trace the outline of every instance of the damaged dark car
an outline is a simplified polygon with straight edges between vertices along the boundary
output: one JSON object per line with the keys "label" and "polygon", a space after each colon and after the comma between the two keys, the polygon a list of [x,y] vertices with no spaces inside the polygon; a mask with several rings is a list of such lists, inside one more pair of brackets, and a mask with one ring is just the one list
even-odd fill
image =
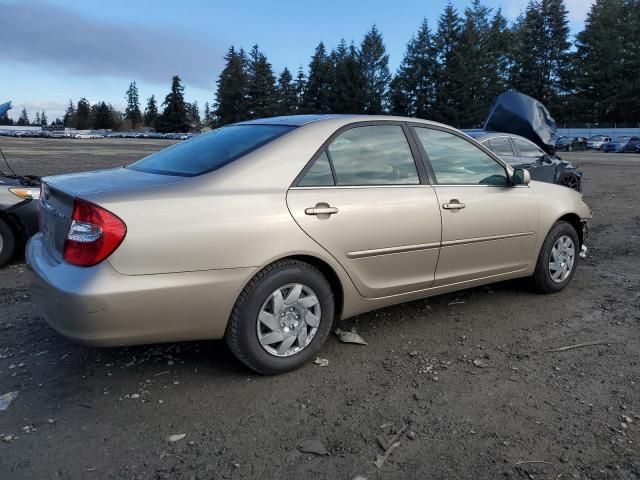
{"label": "damaged dark car", "polygon": [[13,172],[7,173],[0,171],[0,267],[6,265],[13,257],[16,252],[23,251],[27,240],[38,231],[37,209],[40,190],[40,177],[17,175]]}
{"label": "damaged dark car", "polygon": [[568,161],[563,160],[556,155],[557,128],[555,122],[545,107],[538,101],[521,93],[512,91],[504,93],[497,98],[491,108],[483,129],[463,131],[515,168],[523,168],[528,170],[532,180],[558,184],[582,192],[582,173]]}

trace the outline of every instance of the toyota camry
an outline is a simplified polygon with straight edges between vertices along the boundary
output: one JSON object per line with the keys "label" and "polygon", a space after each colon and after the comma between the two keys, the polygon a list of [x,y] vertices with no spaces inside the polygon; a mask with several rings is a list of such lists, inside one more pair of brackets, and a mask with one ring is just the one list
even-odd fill
{"label": "toyota camry", "polygon": [[315,357],[337,320],[397,303],[518,277],[529,277],[533,288],[542,293],[560,292],[572,280],[584,244],[590,212],[579,192],[554,184],[531,181],[527,170],[512,168],[484,146],[454,128],[422,120],[393,117],[323,115],[269,118],[225,126],[160,151],[126,167],[44,178],[40,198],[40,232],[29,241],[27,252],[33,295],[50,325],[63,335],[90,345],[105,346],[223,338],[240,361],[259,373],[274,374],[298,368]]}

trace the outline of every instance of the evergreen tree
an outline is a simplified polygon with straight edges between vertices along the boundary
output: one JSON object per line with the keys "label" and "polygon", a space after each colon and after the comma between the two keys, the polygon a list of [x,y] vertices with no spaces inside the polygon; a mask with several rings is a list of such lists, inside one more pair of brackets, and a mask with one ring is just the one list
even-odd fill
{"label": "evergreen tree", "polygon": [[568,62],[569,37],[568,14],[563,0],[530,0],[524,14],[517,22],[514,29],[514,37],[515,45],[513,53],[511,77],[510,83],[511,87],[533,97],[550,106],[551,113],[554,114],[553,104],[556,97],[560,94],[562,73]]}
{"label": "evergreen tree", "polygon": [[36,112],[35,116],[34,121],[32,124],[32,126],[41,126],[41,122],[40,113],[38,112]]}
{"label": "evergreen tree", "polygon": [[85,97],[83,97],[77,102],[76,115],[76,128],[80,130],[85,130],[91,128],[91,107],[89,103]]}
{"label": "evergreen tree", "polygon": [[27,113],[26,108],[23,108],[16,124],[20,126],[29,126],[30,124],[29,118]]}
{"label": "evergreen tree", "polygon": [[574,80],[574,95],[569,108],[574,112],[569,120],[577,118],[586,122],[627,123],[631,126],[637,126],[640,121],[640,50],[640,3],[636,0],[596,0],[588,13],[584,28],[576,37],[576,50],[573,56],[572,72]]}
{"label": "evergreen tree", "polygon": [[463,60],[458,53],[463,23],[456,9],[449,3],[439,18],[437,31],[435,35],[434,42],[437,52],[438,67],[435,76],[436,86],[436,96],[433,114],[434,120],[455,125],[460,125],[460,103],[459,99],[464,88],[465,79],[460,76],[460,71],[463,67]]}
{"label": "evergreen tree", "polygon": [[184,99],[184,87],[182,86],[180,77],[176,74],[172,79],[172,83],[170,92],[165,98],[163,103],[164,109],[158,120],[156,128],[158,131],[169,132],[186,132],[190,130],[187,104]]}
{"label": "evergreen tree", "polygon": [[147,103],[144,114],[144,122],[146,126],[150,127],[154,127],[158,119],[158,112],[157,103],[154,95],[150,95],[152,96],[147,99]]}
{"label": "evergreen tree", "polygon": [[416,35],[412,37],[407,46],[405,54],[395,79],[392,83],[391,109],[394,114],[423,118],[430,118],[434,108],[436,94],[435,85],[437,70],[437,52],[427,20],[424,19]]}
{"label": "evergreen tree", "polygon": [[216,108],[215,112],[219,125],[223,125],[237,122],[248,119],[247,90],[246,56],[243,49],[237,50],[232,46],[225,56],[226,64],[219,77],[217,82],[216,103]]}
{"label": "evergreen tree", "polygon": [[203,121],[204,125],[209,127],[213,127],[215,123],[214,113],[211,108],[209,102],[205,102],[204,111]]}
{"label": "evergreen tree", "polygon": [[460,61],[456,67],[458,79],[464,81],[464,86],[457,93],[457,108],[459,117],[455,126],[462,127],[478,127],[485,118],[492,99],[488,94],[490,83],[495,79],[494,64],[490,60],[490,51],[489,42],[490,36],[489,9],[478,0],[473,0],[470,7],[465,10],[465,16],[457,51]]}
{"label": "evergreen tree", "polygon": [[492,18],[487,41],[486,89],[487,99],[491,102],[500,94],[507,90],[509,81],[510,55],[511,46],[513,42],[512,33],[508,25],[508,21],[504,16],[501,9],[498,9]]}
{"label": "evergreen tree", "polygon": [[138,128],[142,123],[142,114],[140,110],[138,90],[135,81],[132,81],[129,86],[126,93],[126,98],[127,106],[125,112],[125,117],[131,124],[131,128],[134,129]]}
{"label": "evergreen tree", "polygon": [[388,57],[381,33],[377,29],[376,25],[373,25],[370,30],[366,33],[361,43],[359,59],[361,64],[362,72],[364,79],[364,92],[365,100],[364,113],[371,114],[381,114],[386,110],[388,91],[391,78],[388,65]]}
{"label": "evergreen tree", "polygon": [[92,115],[92,129],[113,129],[115,124],[114,119],[113,110],[112,106],[103,101],[94,104],[91,108]]}
{"label": "evergreen tree", "polygon": [[189,121],[192,125],[196,125],[200,124],[201,121],[197,101],[192,102],[194,103],[187,104],[188,115]]}
{"label": "evergreen tree", "polygon": [[365,79],[359,57],[359,53],[353,44],[348,46],[343,38],[337,48],[331,52],[330,58],[331,62],[331,72],[329,90],[330,95],[329,100],[330,111],[334,113],[362,113],[366,107],[365,88]]}
{"label": "evergreen tree", "polygon": [[0,125],[9,126],[14,125],[14,123],[13,119],[9,117],[7,112],[6,112],[1,116],[0,117]]}
{"label": "evergreen tree", "polygon": [[281,115],[290,115],[295,113],[298,107],[298,98],[296,89],[291,72],[285,67],[278,79],[276,88],[277,94],[277,113]]}
{"label": "evergreen tree", "polygon": [[296,102],[298,112],[301,108],[303,102],[303,98],[306,87],[307,82],[306,77],[301,67],[299,67],[295,82]]}
{"label": "evergreen tree", "polygon": [[43,126],[47,126],[48,124],[48,119],[44,110],[41,112],[40,119],[40,125]]}
{"label": "evergreen tree", "polygon": [[254,45],[249,55],[248,70],[247,103],[249,118],[260,118],[272,116],[276,113],[277,107],[276,90],[275,79],[271,65],[267,60],[266,56],[260,51],[257,45]]}
{"label": "evergreen tree", "polygon": [[69,100],[69,104],[66,110],[63,118],[64,126],[68,128],[76,128],[77,123],[76,110],[72,100]]}
{"label": "evergreen tree", "polygon": [[305,90],[303,95],[301,109],[306,113],[330,113],[331,59],[327,56],[325,45],[321,42],[316,48],[309,66],[309,71]]}

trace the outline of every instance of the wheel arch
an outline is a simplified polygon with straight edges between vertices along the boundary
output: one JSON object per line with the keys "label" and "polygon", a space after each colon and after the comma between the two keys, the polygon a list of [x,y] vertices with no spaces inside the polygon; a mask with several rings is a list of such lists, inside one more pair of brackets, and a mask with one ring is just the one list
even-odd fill
{"label": "wheel arch", "polygon": [[329,283],[335,298],[335,317],[340,319],[343,312],[344,304],[344,287],[337,273],[332,266],[322,259],[312,255],[301,254],[297,255],[293,255],[279,259],[280,260],[288,260],[286,259],[297,260],[312,265],[320,271]]}
{"label": "wheel arch", "polygon": [[559,222],[563,221],[568,223],[572,225],[576,231],[579,241],[581,247],[584,242],[584,234],[583,230],[582,221],[578,215],[574,213],[566,213],[556,220],[553,225]]}

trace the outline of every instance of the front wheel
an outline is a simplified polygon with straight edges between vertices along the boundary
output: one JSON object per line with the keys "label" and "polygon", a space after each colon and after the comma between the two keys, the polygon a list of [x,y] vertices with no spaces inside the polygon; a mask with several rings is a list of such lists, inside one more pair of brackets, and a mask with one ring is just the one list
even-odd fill
{"label": "front wheel", "polygon": [[560,221],[553,226],[544,242],[538,257],[535,270],[532,279],[533,286],[539,293],[555,293],[564,289],[572,279],[576,269],[578,254],[580,246],[578,235],[574,227],[568,222]]}
{"label": "front wheel", "polygon": [[333,293],[329,284],[321,272],[311,265],[295,260],[281,260],[261,270],[242,291],[231,314],[225,336],[228,346],[237,358],[252,370],[265,375],[273,375],[297,369],[312,360],[330,334],[335,310]]}

